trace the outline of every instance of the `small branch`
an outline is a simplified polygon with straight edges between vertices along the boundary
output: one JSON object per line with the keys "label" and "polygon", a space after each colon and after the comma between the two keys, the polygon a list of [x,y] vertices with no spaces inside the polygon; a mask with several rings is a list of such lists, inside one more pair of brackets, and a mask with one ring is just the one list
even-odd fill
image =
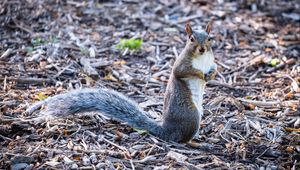
{"label": "small branch", "polygon": [[247,104],[251,104],[262,107],[273,107],[280,104],[280,101],[258,101],[246,99],[240,98],[236,98],[242,102],[249,103]]}
{"label": "small branch", "polygon": [[4,136],[0,134],[0,138],[4,139],[2,140],[12,141],[12,139]]}
{"label": "small branch", "polygon": [[0,60],[6,59],[9,55],[13,52],[12,49],[8,48],[10,49],[8,49],[0,56]]}
{"label": "small branch", "polygon": [[196,15],[193,15],[181,18],[178,19],[178,21],[176,21],[177,24],[184,23],[188,21],[189,21],[199,18],[203,17],[203,15],[202,14],[198,15],[200,14]]}
{"label": "small branch", "polygon": [[[52,79],[35,78],[31,78],[19,77],[6,77],[6,80],[9,81],[14,81],[24,83],[36,83],[40,84],[47,83],[55,83],[56,81]],[[0,77],[0,81],[4,81],[5,79],[5,77]]]}
{"label": "small branch", "polygon": [[231,89],[236,89],[234,87],[229,84],[220,82],[216,80],[211,80],[206,83],[209,85],[220,86],[225,87]]}
{"label": "small branch", "polygon": [[282,101],[260,101],[245,99],[241,98],[237,98],[237,100],[240,100],[242,102],[255,105],[255,106],[264,107],[276,107],[281,106],[290,107],[295,105],[299,105],[300,103],[300,101],[296,100]]}

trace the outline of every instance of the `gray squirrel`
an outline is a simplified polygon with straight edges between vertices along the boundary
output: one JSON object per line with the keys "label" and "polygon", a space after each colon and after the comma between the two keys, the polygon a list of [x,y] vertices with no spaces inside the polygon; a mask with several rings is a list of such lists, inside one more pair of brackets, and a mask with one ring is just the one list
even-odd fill
{"label": "gray squirrel", "polygon": [[211,22],[206,25],[206,30],[193,30],[188,22],[185,28],[188,38],[184,49],[176,60],[172,69],[165,94],[164,100],[163,115],[162,122],[159,123],[148,117],[142,109],[138,107],[137,103],[133,101],[121,94],[112,90],[104,89],[84,89],[57,95],[36,103],[26,110],[27,113],[32,113],[45,105],[39,116],[42,117],[64,117],[78,113],[87,112],[99,112],[110,118],[126,123],[135,128],[146,130],[151,134],[167,141],[184,142],[189,142],[199,130],[200,122],[203,113],[202,102],[205,85],[208,80],[214,79],[217,67],[211,47],[211,42],[209,35],[211,28]]}

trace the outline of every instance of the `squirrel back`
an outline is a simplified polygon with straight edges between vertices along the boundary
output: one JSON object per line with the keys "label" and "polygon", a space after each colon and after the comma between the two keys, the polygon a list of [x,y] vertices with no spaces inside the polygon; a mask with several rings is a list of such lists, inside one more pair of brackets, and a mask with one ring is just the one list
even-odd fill
{"label": "squirrel back", "polygon": [[146,130],[151,134],[168,141],[187,142],[192,139],[199,129],[202,112],[202,101],[204,88],[206,81],[214,78],[216,71],[216,67],[214,61],[214,57],[210,45],[210,41],[208,37],[211,27],[209,23],[205,31],[199,32],[194,32],[188,23],[185,28],[188,35],[187,44],[175,62],[168,83],[165,95],[164,101],[163,122],[159,123],[148,117],[143,110],[139,108],[137,104],[123,95],[115,91],[104,89],[92,89],[78,90],[64,94],[60,94],[46,99],[35,104],[26,110],[29,114],[45,105],[45,109],[41,111],[39,118],[45,118],[50,116],[63,117],[83,112],[99,112],[113,119],[128,123],[132,127]]}

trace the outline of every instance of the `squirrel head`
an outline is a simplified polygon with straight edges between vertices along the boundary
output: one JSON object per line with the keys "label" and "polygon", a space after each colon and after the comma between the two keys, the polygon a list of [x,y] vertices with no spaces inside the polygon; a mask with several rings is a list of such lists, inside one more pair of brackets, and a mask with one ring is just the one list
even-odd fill
{"label": "squirrel head", "polygon": [[192,28],[189,22],[186,25],[185,29],[188,36],[187,44],[186,46],[193,54],[193,55],[197,56],[201,55],[206,52],[211,50],[211,39],[209,36],[209,34],[212,28],[212,22],[209,22],[207,25],[205,30],[192,30]]}

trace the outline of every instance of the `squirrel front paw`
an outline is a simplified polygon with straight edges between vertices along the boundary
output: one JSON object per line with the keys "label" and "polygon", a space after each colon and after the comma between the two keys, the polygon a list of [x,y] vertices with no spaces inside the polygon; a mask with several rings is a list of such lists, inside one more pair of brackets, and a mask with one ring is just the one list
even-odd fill
{"label": "squirrel front paw", "polygon": [[217,73],[217,69],[216,68],[212,68],[209,72],[205,74],[205,81],[207,81],[215,79]]}

